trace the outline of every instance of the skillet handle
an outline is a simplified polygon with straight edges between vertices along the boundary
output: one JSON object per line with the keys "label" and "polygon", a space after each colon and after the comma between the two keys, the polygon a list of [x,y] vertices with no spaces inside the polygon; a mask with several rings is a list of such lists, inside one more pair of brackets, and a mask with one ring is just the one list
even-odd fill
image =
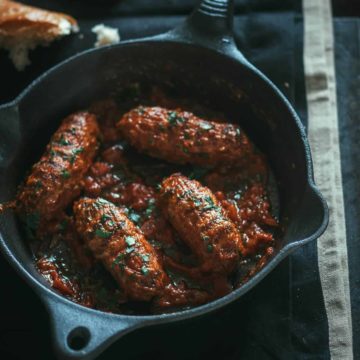
{"label": "skillet handle", "polygon": [[50,316],[51,325],[53,333],[53,345],[57,358],[63,360],[90,360],[94,359],[109,346],[121,337],[137,328],[141,325],[139,321],[129,316],[120,316],[116,317],[113,315],[86,308],[70,302],[52,294],[42,295],[41,298],[43,299]]}
{"label": "skillet handle", "polygon": [[242,53],[238,50],[234,40],[233,31],[233,22],[234,0],[201,0],[190,16],[186,19],[184,23],[168,33],[173,39],[201,45],[221,52],[236,58],[241,61],[247,62]]}

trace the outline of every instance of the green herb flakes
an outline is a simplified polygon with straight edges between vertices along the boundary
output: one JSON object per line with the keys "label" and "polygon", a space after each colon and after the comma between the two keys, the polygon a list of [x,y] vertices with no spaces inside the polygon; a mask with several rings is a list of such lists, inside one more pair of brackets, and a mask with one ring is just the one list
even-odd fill
{"label": "green herb flakes", "polygon": [[170,125],[171,126],[175,126],[175,125],[184,123],[186,120],[186,119],[180,116],[174,111],[170,111],[169,113],[168,111],[168,117],[167,119]]}
{"label": "green herb flakes", "polygon": [[155,199],[153,198],[151,198],[148,203],[148,206],[146,210],[145,211],[146,216],[148,216],[149,217],[153,212],[156,206],[155,205]]}
{"label": "green herb flakes", "polygon": [[150,256],[145,254],[142,254],[140,255],[142,259],[144,262],[148,262],[150,260]]}
{"label": "green herb flakes", "polygon": [[121,253],[115,258],[115,259],[112,264],[112,268],[116,267],[114,266],[118,266],[123,270],[124,270],[125,264],[124,262],[125,258],[125,254]]}
{"label": "green herb flakes", "polygon": [[204,242],[205,240],[205,242],[209,241],[210,237],[209,239],[209,236],[203,235],[201,237]]}
{"label": "green herb flakes", "polygon": [[96,229],[95,231],[95,235],[101,238],[106,239],[110,237],[111,237],[112,233],[113,232],[109,232],[102,229]]}
{"label": "green herb flakes", "polygon": [[202,201],[200,199],[192,198],[193,201],[195,206],[197,207],[202,205]]}
{"label": "green herb flakes", "polygon": [[68,141],[69,140],[64,139],[64,137],[62,134],[58,142],[60,145],[67,146],[72,144]]}
{"label": "green herb flakes", "polygon": [[125,239],[125,241],[128,246],[132,246],[136,243],[136,239],[134,237],[130,236],[126,236]]}
{"label": "green herb flakes", "polygon": [[101,215],[101,222],[103,222],[103,223],[107,221],[107,220],[111,218],[106,214],[102,214],[104,215]]}
{"label": "green herb flakes", "polygon": [[147,275],[149,273],[149,269],[145,266],[142,266],[141,271],[143,275]]}
{"label": "green herb flakes", "polygon": [[78,154],[82,153],[84,150],[84,148],[82,147],[75,149],[72,151],[72,155],[70,159],[70,163],[72,164],[74,163],[76,158]]}
{"label": "green herb flakes", "polygon": [[136,224],[138,224],[140,222],[141,216],[138,214],[134,212],[130,212],[128,216],[129,216],[130,220],[131,220]]}
{"label": "green herb flakes", "polygon": [[207,122],[203,122],[202,120],[199,125],[201,129],[205,130],[209,130],[213,128],[213,125]]}
{"label": "green herb flakes", "polygon": [[132,253],[135,249],[134,247],[129,247],[125,250],[126,254],[128,254]]}
{"label": "green herb flakes", "polygon": [[61,175],[63,179],[67,179],[70,178],[70,174],[69,171],[65,170],[62,170]]}

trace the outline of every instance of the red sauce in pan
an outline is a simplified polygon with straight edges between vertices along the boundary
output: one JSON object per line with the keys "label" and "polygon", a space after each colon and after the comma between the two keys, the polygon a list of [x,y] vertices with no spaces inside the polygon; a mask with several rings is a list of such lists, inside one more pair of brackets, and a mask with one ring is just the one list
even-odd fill
{"label": "red sauce in pan", "polygon": [[[89,108],[98,115],[99,126],[103,135],[100,152],[85,177],[83,183],[83,195],[90,197],[102,197],[126,210],[129,218],[138,226],[155,249],[171,281],[181,287],[206,290],[210,287],[215,294],[214,298],[222,296],[239,286],[266,264],[274,251],[275,242],[274,233],[278,227],[278,223],[272,212],[269,197],[269,168],[263,155],[257,152],[239,160],[237,167],[207,167],[175,165],[140,154],[122,139],[115,124],[124,112],[134,105],[131,101],[122,106],[111,100],[95,103]],[[210,280],[205,277],[192,276],[192,269],[199,265],[189,249],[164,217],[158,206],[158,188],[163,178],[175,172],[181,172],[210,188],[228,215],[243,235],[242,254],[236,273],[232,278],[214,277]],[[54,224],[46,239],[41,241],[34,239],[30,241],[37,268],[44,278],[53,288],[64,296],[85,306],[109,312],[124,313],[150,313],[156,311],[148,304],[129,302],[111,276],[84,246],[75,230],[70,209],[65,217]],[[150,103],[169,107],[174,106],[174,101],[155,89],[150,96]],[[174,297],[174,304],[180,294],[169,292],[168,298]]]}

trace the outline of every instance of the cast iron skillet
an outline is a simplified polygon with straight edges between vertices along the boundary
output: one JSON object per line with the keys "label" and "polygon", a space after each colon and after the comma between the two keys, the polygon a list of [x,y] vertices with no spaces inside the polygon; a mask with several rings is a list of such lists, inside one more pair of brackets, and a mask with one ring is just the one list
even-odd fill
{"label": "cast iron skillet", "polygon": [[[175,90],[192,97],[197,101],[204,101],[225,112],[229,117],[242,119],[241,123],[261,150],[266,154],[276,178],[280,204],[280,221],[285,227],[275,255],[267,265],[244,285],[223,298],[196,308],[169,314],[145,316],[130,316],[110,314],[86,308],[67,300],[52,290],[36,271],[15,216],[10,211],[0,217],[0,243],[3,254],[17,271],[42,299],[48,310],[52,321],[55,351],[63,359],[92,359],[112,343],[127,333],[141,327],[172,322],[191,318],[216,310],[239,298],[262,279],[283,259],[293,251],[320,236],[325,230],[328,219],[328,210],[324,200],[314,184],[310,150],[304,129],[292,106],[270,80],[246,60],[236,47],[232,34],[232,1],[218,0],[203,0],[184,24],[168,33],[150,38],[124,42],[114,46],[86,51],[67,60],[47,72],[35,81],[13,102],[0,107],[0,203],[14,198],[17,186],[29,168],[36,160],[62,117],[89,104],[93,100],[101,98],[106,94],[116,95],[116,90],[133,81],[161,84],[168,86],[176,84]],[[249,99],[248,112],[238,105]]]}

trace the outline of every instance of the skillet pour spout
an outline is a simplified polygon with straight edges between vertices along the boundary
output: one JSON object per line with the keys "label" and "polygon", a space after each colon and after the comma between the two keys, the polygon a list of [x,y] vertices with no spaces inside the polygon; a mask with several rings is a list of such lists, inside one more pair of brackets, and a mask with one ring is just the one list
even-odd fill
{"label": "skillet pour spout", "polygon": [[[233,1],[217,0],[203,0],[184,23],[168,33],[149,38],[127,41],[111,46],[86,51],[67,60],[51,69],[36,80],[13,102],[0,107],[0,202],[7,202],[15,197],[17,186],[24,177],[25,172],[38,157],[61,118],[71,112],[87,106],[91,101],[112,93],[121,84],[133,81],[148,83],[174,83],[178,89],[199,101],[206,100],[224,110],[232,118],[241,120],[241,124],[260,150],[266,155],[274,174],[279,197],[279,216],[283,231],[275,254],[263,268],[243,285],[229,294],[217,300],[193,309],[159,315],[122,315],[106,313],[80,306],[64,298],[48,287],[36,270],[18,223],[11,211],[0,215],[0,246],[2,253],[14,268],[42,299],[49,313],[53,330],[55,351],[59,359],[93,359],[112,343],[129,332],[139,328],[193,318],[216,310],[238,299],[260,281],[283,259],[296,249],[320,236],[325,230],[328,220],[328,210],[324,200],[314,183],[310,149],[304,127],[290,103],[271,81],[250,63],[236,47],[232,33],[233,11]],[[239,101],[246,100],[251,117],[239,112]]]}

